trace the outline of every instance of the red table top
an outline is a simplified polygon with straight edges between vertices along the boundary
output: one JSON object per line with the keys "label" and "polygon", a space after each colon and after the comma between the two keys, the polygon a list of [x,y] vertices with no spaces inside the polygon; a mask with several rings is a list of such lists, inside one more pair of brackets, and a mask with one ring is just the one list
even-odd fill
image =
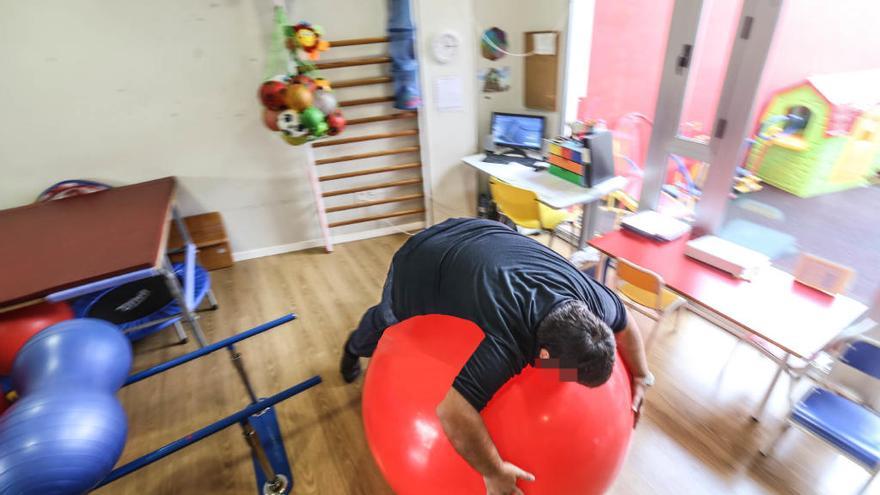
{"label": "red table top", "polygon": [[70,198],[28,205],[0,211],[0,308],[36,300],[54,292],[141,269],[159,266],[167,236],[168,217],[177,184],[173,177],[160,179]]}
{"label": "red table top", "polygon": [[751,281],[742,280],[718,269],[685,256],[684,251],[689,235],[670,242],[656,241],[625,230],[619,230],[591,240],[589,244],[610,257],[625,259],[661,275],[668,287],[693,302],[736,324],[798,357],[808,357],[822,348],[868,308],[864,305],[843,295],[831,296],[795,282],[791,275],[775,268],[764,269]]}

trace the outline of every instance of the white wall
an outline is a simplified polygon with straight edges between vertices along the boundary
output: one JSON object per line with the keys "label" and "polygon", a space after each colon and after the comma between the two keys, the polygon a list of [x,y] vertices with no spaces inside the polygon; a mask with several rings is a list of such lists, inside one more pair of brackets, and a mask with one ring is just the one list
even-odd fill
{"label": "white wall", "polygon": [[524,33],[530,31],[555,30],[560,32],[559,45],[559,65],[557,99],[557,110],[563,106],[563,67],[565,59],[565,32],[567,28],[569,0],[476,0],[474,4],[475,30],[476,43],[473,48],[479,69],[510,66],[511,70],[511,88],[508,92],[492,93],[482,93],[481,88],[477,88],[479,101],[477,130],[481,145],[483,137],[488,133],[492,111],[533,114],[545,116],[547,136],[559,135],[559,112],[549,112],[526,108],[524,104],[524,57],[506,55],[497,61],[490,61],[480,55],[479,38],[484,30],[493,27],[498,27],[506,31],[509,44],[508,52],[515,53],[525,53]]}
{"label": "white wall", "polygon": [[[176,174],[181,181],[180,203],[185,214],[219,209],[226,221],[235,252],[254,253],[273,246],[302,247],[319,238],[315,207],[305,173],[304,148],[288,146],[263,126],[256,91],[262,79],[273,20],[270,0],[206,0],[202,2],[117,0],[31,1],[0,0],[0,58],[3,62],[0,99],[0,208],[30,203],[39,191],[54,182],[68,178],[90,178],[118,185]],[[387,0],[295,0],[291,20],[305,19],[325,26],[330,39],[380,35],[386,32]],[[358,224],[333,230],[337,234],[385,226],[381,224]],[[383,109],[351,108],[348,116],[382,113]],[[327,58],[354,56],[357,52],[340,52]],[[412,217],[395,220],[399,223],[412,222]]]}
{"label": "white wall", "polygon": [[[423,162],[428,164],[425,173],[430,185],[430,200],[433,223],[438,223],[449,217],[474,215],[476,202],[476,176],[472,170],[461,163],[461,158],[477,151],[475,90],[476,86],[474,53],[471,48],[475,42],[473,18],[470,14],[473,8],[472,0],[414,0],[416,23],[418,27],[418,46],[424,106],[420,112],[420,125],[422,130]],[[438,111],[435,98],[436,80],[441,77],[459,77],[463,88],[463,105],[461,109],[452,111]],[[452,31],[461,38],[461,46],[456,57],[446,64],[437,63],[431,55],[431,41],[434,36],[445,31]]]}

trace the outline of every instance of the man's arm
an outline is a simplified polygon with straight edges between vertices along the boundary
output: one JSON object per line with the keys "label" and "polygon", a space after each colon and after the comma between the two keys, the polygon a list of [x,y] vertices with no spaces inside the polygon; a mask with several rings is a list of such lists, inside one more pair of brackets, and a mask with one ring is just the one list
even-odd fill
{"label": "man's arm", "polygon": [[626,327],[615,335],[619,350],[633,378],[633,409],[636,415],[636,423],[637,423],[647,387],[644,381],[649,374],[646,355],[640,330],[632,315],[627,311],[627,320]]}
{"label": "man's arm", "polygon": [[522,495],[522,491],[516,487],[516,480],[521,479],[534,482],[534,476],[513,465],[502,460],[485,426],[479,413],[455,388],[451,388],[436,410],[442,426],[447,436],[458,453],[476,470],[482,475],[487,489],[487,495]]}

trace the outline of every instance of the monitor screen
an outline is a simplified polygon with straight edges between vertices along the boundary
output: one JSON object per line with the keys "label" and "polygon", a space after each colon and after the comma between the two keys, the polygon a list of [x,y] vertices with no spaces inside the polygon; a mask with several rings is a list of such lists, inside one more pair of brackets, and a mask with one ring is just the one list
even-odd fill
{"label": "monitor screen", "polygon": [[502,113],[494,112],[492,116],[492,131],[493,141],[495,145],[529,149],[540,150],[544,131],[544,117],[536,116]]}

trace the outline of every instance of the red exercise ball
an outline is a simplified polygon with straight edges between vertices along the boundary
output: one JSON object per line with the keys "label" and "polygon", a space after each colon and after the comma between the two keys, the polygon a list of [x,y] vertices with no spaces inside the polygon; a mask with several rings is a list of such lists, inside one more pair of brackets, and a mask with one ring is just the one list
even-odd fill
{"label": "red exercise ball", "polygon": [[42,330],[55,323],[74,318],[73,312],[68,304],[63,303],[43,303],[29,306],[6,313],[0,313],[0,375],[9,375],[15,358],[19,350],[29,338]]}
{"label": "red exercise ball", "polygon": [[[435,412],[436,407],[450,388],[455,376],[483,338],[483,333],[473,322],[449,316],[430,315],[412,318],[386,330],[370,363],[364,386],[362,410],[366,436],[376,462],[395,493],[427,495],[481,495],[486,492],[482,477],[458,455],[444,433]],[[574,382],[560,382],[558,370],[528,367],[502,387],[482,412],[483,419],[503,459],[535,474],[535,482],[520,481],[518,486],[527,494],[582,495],[605,493],[622,467],[634,425],[629,374],[618,355],[611,378],[603,386],[591,389]]]}

